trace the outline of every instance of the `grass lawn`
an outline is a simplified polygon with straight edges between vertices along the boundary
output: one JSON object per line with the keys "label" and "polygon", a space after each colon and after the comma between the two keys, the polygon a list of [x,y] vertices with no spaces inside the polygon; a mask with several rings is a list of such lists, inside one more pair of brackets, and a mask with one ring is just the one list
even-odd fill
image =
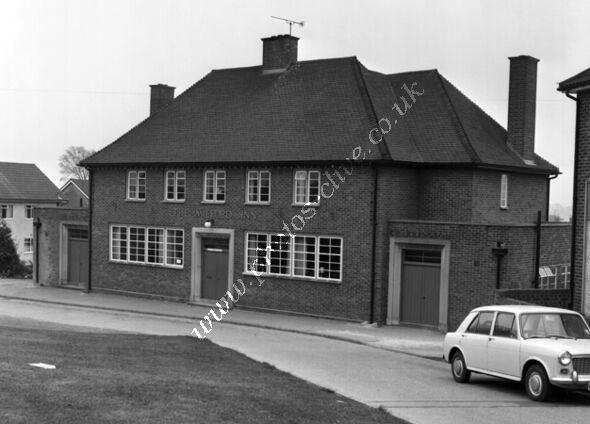
{"label": "grass lawn", "polygon": [[[242,424],[279,423],[403,423],[381,410],[375,409],[327,391],[267,365],[253,361],[243,355],[208,342],[188,337],[164,337],[122,334],[86,333],[48,329],[28,329],[0,326],[0,423],[60,423],[238,423]],[[57,370],[47,370],[28,366],[36,361],[56,365]]]}

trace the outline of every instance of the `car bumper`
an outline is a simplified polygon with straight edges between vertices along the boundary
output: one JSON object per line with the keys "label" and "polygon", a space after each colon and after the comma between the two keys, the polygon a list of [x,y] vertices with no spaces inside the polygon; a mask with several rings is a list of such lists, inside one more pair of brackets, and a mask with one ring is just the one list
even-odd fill
{"label": "car bumper", "polygon": [[581,390],[586,390],[590,391],[590,375],[579,375],[574,371],[568,376],[560,377],[556,377],[551,379],[552,384],[559,387],[568,389]]}

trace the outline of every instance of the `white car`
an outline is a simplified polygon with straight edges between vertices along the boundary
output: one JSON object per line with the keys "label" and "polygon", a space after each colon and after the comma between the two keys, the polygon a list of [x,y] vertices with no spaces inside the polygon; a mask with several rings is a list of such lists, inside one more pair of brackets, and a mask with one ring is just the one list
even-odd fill
{"label": "white car", "polygon": [[550,396],[553,386],[577,390],[590,390],[590,328],[581,315],[569,310],[536,306],[511,305],[503,306],[497,305],[477,308],[470,312],[455,332],[446,333],[444,343],[443,358],[450,363],[453,377],[457,382],[464,383],[468,381],[472,372],[490,375],[524,383],[527,394],[534,401],[544,401]]}

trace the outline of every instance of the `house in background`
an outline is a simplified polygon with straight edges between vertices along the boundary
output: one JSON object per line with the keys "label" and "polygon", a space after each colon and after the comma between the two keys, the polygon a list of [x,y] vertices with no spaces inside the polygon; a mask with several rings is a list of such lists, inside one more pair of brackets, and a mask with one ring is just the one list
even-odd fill
{"label": "house in background", "polygon": [[16,245],[18,253],[22,261],[33,261],[33,208],[44,206],[57,206],[59,202],[57,195],[58,189],[35,164],[0,162],[0,218],[11,228],[14,241]]}
{"label": "house in background", "polygon": [[64,201],[60,205],[69,208],[87,208],[89,204],[88,186],[89,188],[88,180],[78,179],[70,179],[58,190],[58,197]]}
{"label": "house in background", "polygon": [[161,84],[151,86],[150,117],[81,163],[90,170],[90,275],[88,289],[214,304],[239,279],[246,282],[247,291],[236,306],[390,324],[407,323],[443,329],[455,327],[470,308],[508,297],[562,306],[568,302],[568,290],[540,291],[539,270],[569,263],[569,225],[547,223],[550,181],[560,170],[534,153],[537,59],[527,56],[510,58],[509,114],[507,131],[435,70],[385,74],[368,70],[355,57],[298,61],[298,38],[285,35],[263,39],[262,65],[213,71],[175,99],[173,87]]}

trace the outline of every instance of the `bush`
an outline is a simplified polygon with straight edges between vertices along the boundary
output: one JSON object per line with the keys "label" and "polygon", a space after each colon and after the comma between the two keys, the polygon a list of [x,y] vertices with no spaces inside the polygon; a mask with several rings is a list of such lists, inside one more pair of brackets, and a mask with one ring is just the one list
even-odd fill
{"label": "bush", "polygon": [[4,278],[25,277],[30,274],[29,270],[30,266],[21,261],[17,252],[16,247],[12,238],[12,231],[1,218],[0,221],[0,277]]}

